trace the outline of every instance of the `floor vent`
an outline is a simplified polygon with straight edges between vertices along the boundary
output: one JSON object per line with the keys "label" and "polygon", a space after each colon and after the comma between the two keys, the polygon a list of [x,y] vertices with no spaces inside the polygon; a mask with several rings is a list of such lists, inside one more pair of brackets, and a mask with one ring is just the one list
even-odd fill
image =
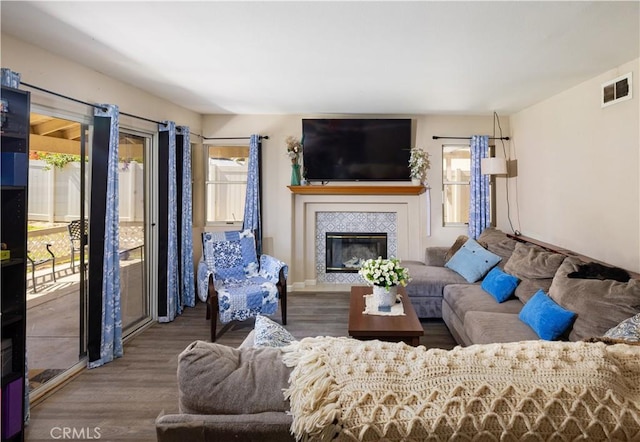
{"label": "floor vent", "polygon": [[632,98],[632,73],[630,72],[611,81],[603,83],[602,85],[602,108],[619,102],[628,100]]}

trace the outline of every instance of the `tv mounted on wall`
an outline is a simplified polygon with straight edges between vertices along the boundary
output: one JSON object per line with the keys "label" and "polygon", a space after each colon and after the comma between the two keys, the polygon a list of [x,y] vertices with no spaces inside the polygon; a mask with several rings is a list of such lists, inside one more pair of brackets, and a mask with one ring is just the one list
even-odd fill
{"label": "tv mounted on wall", "polygon": [[411,143],[411,119],[302,119],[304,177],[309,181],[410,181],[410,171],[408,165]]}

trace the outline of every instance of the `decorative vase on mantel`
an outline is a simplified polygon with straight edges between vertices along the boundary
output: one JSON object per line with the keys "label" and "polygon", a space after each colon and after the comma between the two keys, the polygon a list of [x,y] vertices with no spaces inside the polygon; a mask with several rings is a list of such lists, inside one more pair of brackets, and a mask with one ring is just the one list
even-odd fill
{"label": "decorative vase on mantel", "polygon": [[296,163],[292,163],[291,181],[291,185],[294,186],[299,186],[301,183],[300,165]]}
{"label": "decorative vase on mantel", "polygon": [[421,185],[422,183],[420,178],[418,178],[412,177],[411,180],[412,185],[417,186]]}
{"label": "decorative vase on mantel", "polygon": [[393,306],[396,302],[398,289],[398,286],[392,286],[388,287],[375,285],[374,284],[373,289],[374,300],[379,307],[389,307]]}

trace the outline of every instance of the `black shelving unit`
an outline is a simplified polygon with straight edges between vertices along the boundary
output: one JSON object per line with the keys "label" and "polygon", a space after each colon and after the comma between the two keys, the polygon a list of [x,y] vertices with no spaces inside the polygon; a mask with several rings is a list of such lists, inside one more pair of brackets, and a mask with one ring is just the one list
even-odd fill
{"label": "black shelving unit", "polygon": [[2,365],[1,376],[1,436],[3,441],[24,441],[24,436],[26,328],[26,271],[28,164],[29,140],[30,98],[29,92],[2,86],[1,95],[2,104],[0,158],[1,180],[0,242],[7,248],[1,252],[10,254],[9,258],[0,260]]}

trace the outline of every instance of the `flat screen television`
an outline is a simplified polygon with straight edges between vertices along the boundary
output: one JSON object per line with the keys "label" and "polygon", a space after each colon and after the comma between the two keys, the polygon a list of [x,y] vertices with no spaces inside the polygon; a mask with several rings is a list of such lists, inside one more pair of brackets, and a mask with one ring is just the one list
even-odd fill
{"label": "flat screen television", "polygon": [[303,145],[303,176],[309,181],[410,181],[410,170],[408,166],[411,144],[411,119],[302,119]]}

